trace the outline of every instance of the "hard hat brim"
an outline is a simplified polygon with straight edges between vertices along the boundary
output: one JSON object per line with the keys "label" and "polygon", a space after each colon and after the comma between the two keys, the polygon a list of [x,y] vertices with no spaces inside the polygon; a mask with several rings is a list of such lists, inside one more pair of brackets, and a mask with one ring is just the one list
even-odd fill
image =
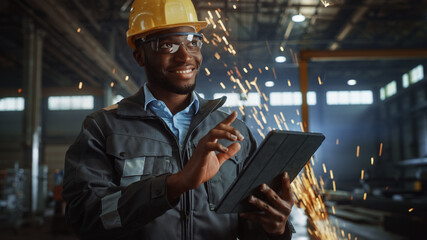
{"label": "hard hat brim", "polygon": [[127,42],[130,47],[135,51],[136,47],[134,43],[136,37],[141,38],[142,38],[150,34],[161,31],[167,29],[177,27],[186,26],[195,27],[195,31],[198,32],[206,27],[208,23],[205,21],[199,21],[195,22],[188,22],[172,24],[165,25],[149,29],[149,30],[141,32],[135,33],[131,33],[128,29],[127,33]]}

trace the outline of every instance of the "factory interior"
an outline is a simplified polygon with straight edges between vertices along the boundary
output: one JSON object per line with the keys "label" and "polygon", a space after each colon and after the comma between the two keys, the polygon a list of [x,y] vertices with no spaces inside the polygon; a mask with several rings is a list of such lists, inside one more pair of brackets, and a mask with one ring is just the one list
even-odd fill
{"label": "factory interior", "polygon": [[[323,133],[326,139],[292,184],[295,202],[290,219],[297,230],[292,239],[300,240],[317,239],[385,240],[424,239],[423,231],[427,224],[427,81],[425,76],[427,65],[427,0],[192,0],[199,19],[210,23],[203,31],[203,62],[197,78],[196,92],[206,99],[228,96],[222,111],[231,112],[236,110],[239,118],[246,122],[259,145],[270,130],[306,131]],[[116,103],[138,91],[146,81],[144,69],[137,64],[125,39],[132,0],[1,0],[0,8],[0,239],[77,239],[66,224],[64,213],[66,204],[61,197],[65,153],[80,132],[83,121],[88,114]]]}

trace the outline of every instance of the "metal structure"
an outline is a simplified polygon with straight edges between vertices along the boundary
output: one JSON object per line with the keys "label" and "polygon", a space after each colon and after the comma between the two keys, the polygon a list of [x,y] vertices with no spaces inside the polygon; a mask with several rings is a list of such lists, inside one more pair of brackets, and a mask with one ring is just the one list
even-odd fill
{"label": "metal structure", "polygon": [[[394,0],[375,1],[337,0],[235,0],[194,1],[200,19],[209,18],[209,13],[215,15],[215,11],[220,11],[224,24],[229,31],[229,41],[239,53],[229,61],[244,64],[251,60],[252,64],[273,62],[276,55],[283,54],[290,60],[281,67],[291,67],[296,65],[290,59],[298,59],[298,52],[302,50],[374,49],[423,48],[427,39],[427,27],[425,15],[427,1],[423,0],[414,1]],[[83,1],[79,0],[67,1],[50,1],[6,0],[0,4],[2,31],[0,35],[1,66],[4,79],[21,79],[19,72],[23,63],[22,55],[23,39],[22,32],[16,29],[23,29],[21,19],[26,16],[32,19],[46,34],[43,52],[43,87],[76,87],[81,80],[85,86],[99,87],[115,82],[116,90],[125,94],[134,92],[144,80],[143,70],[133,61],[131,52],[124,39],[131,0],[111,1]],[[204,47],[205,65],[215,67],[211,60],[215,51],[213,46]],[[3,88],[17,89],[23,84],[18,80],[1,82]],[[293,23],[291,17],[299,12],[307,18],[303,23]],[[211,27],[205,30],[206,35],[214,31]],[[280,52],[280,47],[284,48],[284,52]],[[114,49],[109,47],[113,43]]]}

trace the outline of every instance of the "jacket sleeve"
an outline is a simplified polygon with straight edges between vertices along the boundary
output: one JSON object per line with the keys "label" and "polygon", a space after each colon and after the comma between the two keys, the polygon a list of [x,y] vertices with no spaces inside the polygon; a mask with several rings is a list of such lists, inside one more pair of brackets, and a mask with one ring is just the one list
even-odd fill
{"label": "jacket sleeve", "polygon": [[[288,218],[285,231],[283,235],[273,237],[268,235],[262,228],[259,224],[239,217],[239,227],[238,231],[239,239],[244,240],[251,240],[255,239],[264,240],[289,240],[292,238],[292,234],[296,232],[290,220]],[[256,140],[248,128],[247,130],[247,134],[249,138],[249,143],[245,148],[243,152],[247,153],[247,156],[244,156],[246,160],[245,159],[244,167],[246,167],[247,162],[250,158],[256,151],[257,145]]]}
{"label": "jacket sleeve", "polygon": [[105,147],[106,138],[105,133],[94,117],[89,116],[85,119],[79,136],[66,153],[63,192],[63,197],[67,204],[66,211],[67,222],[80,239],[124,238],[127,232],[149,222],[172,207],[167,200],[166,183],[167,174],[136,182],[126,187],[120,186],[118,177],[115,173],[114,166],[114,159],[106,153]]}

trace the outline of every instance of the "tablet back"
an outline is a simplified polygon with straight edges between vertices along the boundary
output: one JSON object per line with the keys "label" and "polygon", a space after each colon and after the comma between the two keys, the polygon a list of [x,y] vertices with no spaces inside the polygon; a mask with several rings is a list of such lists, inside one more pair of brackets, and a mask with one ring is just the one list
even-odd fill
{"label": "tablet back", "polygon": [[274,130],[270,132],[237,178],[225,193],[214,210],[218,213],[234,213],[256,211],[258,210],[246,201],[250,195],[252,195],[263,198],[258,190],[260,185],[264,183],[273,188],[276,192],[280,192],[281,186],[281,182],[279,177],[284,171],[288,171],[291,182],[298,174],[323,141],[325,138],[323,134]]}

